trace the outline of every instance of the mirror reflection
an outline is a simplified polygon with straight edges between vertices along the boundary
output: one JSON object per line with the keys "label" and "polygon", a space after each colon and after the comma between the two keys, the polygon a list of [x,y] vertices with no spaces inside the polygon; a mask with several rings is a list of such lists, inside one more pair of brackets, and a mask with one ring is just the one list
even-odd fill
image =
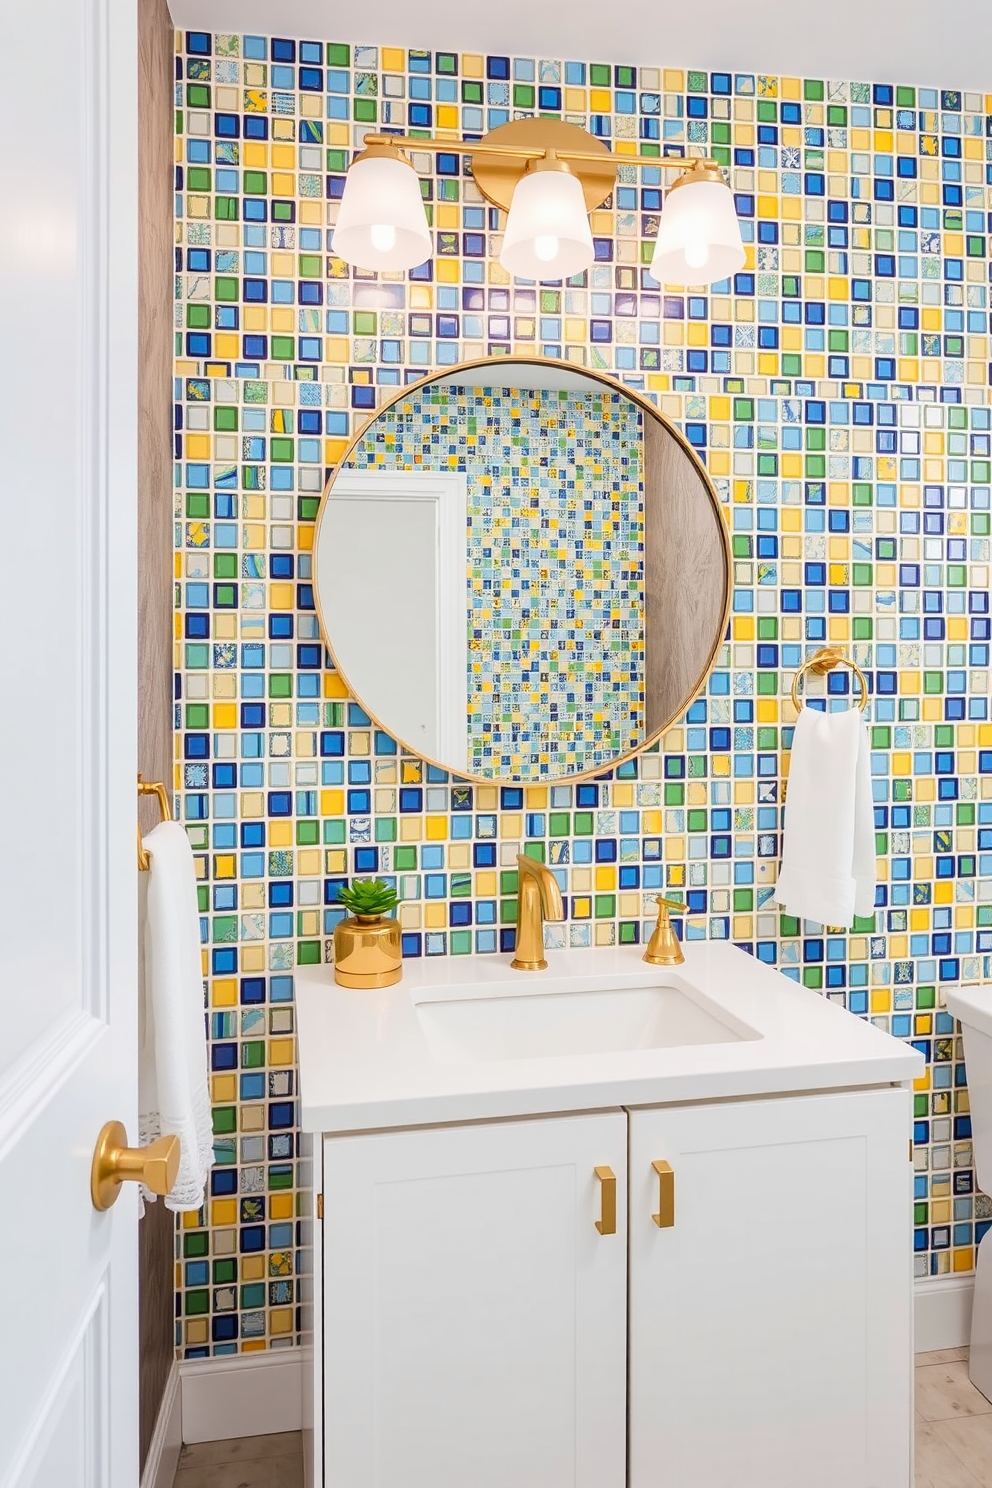
{"label": "mirror reflection", "polygon": [[557,779],[608,767],[667,727],[706,677],[726,622],[728,568],[725,529],[714,494],[694,455],[652,406],[608,380],[558,363],[497,360],[439,376],[402,391],[360,433],[326,491],[318,522],[315,562],[317,600],[328,646],[353,692],[377,721],[413,751],[463,776],[501,780]]}

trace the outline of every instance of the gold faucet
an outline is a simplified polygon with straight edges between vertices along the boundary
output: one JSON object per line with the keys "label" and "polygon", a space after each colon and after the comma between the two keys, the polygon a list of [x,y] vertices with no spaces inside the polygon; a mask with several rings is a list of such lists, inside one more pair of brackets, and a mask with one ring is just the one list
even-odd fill
{"label": "gold faucet", "polygon": [[512,970],[533,971],[546,969],[548,964],[544,956],[544,936],[543,929],[545,920],[561,921],[565,919],[562,897],[556,880],[549,869],[529,856],[518,854],[518,908],[516,942],[516,953],[511,963]]}

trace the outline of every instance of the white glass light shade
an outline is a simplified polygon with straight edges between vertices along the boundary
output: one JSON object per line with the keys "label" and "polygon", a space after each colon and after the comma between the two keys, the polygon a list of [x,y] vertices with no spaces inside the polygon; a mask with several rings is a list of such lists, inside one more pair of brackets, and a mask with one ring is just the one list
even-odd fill
{"label": "white glass light shade", "polygon": [[411,165],[401,159],[379,154],[357,157],[348,171],[331,246],[334,253],[347,262],[367,270],[380,271],[401,271],[420,265],[432,255],[432,242],[417,174]]}
{"label": "white glass light shade", "polygon": [[501,265],[515,277],[544,281],[563,279],[584,271],[594,261],[594,249],[582,187],[576,176],[560,169],[533,169],[526,172],[516,184],[511,201],[500,256]]}
{"label": "white glass light shade", "polygon": [[666,196],[660,217],[658,235],[651,264],[651,274],[661,284],[686,285],[707,285],[726,278],[741,268],[746,259],[732,193],[721,181],[689,179],[677,184]]}

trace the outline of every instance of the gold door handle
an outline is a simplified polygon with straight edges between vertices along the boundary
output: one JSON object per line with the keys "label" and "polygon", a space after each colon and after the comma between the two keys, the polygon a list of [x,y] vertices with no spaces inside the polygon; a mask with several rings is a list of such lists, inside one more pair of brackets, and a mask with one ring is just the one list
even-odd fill
{"label": "gold door handle", "polygon": [[126,1130],[122,1123],[114,1121],[105,1124],[98,1137],[91,1169],[91,1195],[94,1208],[104,1212],[115,1203],[122,1183],[126,1181],[142,1182],[153,1193],[163,1196],[169,1193],[175,1182],[179,1167],[181,1151],[180,1140],[176,1135],[163,1136],[143,1148],[127,1148]]}
{"label": "gold door handle", "polygon": [[667,1161],[657,1160],[652,1163],[652,1167],[659,1177],[659,1213],[651,1215],[655,1223],[660,1228],[675,1227],[675,1173]]}
{"label": "gold door handle", "polygon": [[602,1235],[616,1234],[616,1177],[611,1168],[607,1166],[597,1166],[594,1171],[601,1184],[601,1218],[595,1222],[596,1229]]}

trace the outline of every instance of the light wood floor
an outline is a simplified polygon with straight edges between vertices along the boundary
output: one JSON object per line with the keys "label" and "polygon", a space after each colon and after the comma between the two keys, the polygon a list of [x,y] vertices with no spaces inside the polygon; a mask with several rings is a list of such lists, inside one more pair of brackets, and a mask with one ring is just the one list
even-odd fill
{"label": "light wood floor", "polygon": [[302,1433],[292,1432],[183,1446],[173,1488],[303,1488]]}
{"label": "light wood floor", "polygon": [[[916,1488],[992,1488],[992,1404],[970,1384],[967,1369],[967,1348],[916,1355]],[[302,1439],[298,1432],[184,1446],[173,1488],[303,1488]]]}
{"label": "light wood floor", "polygon": [[916,1488],[992,1488],[992,1404],[969,1381],[967,1364],[968,1350],[961,1348],[916,1355]]}

